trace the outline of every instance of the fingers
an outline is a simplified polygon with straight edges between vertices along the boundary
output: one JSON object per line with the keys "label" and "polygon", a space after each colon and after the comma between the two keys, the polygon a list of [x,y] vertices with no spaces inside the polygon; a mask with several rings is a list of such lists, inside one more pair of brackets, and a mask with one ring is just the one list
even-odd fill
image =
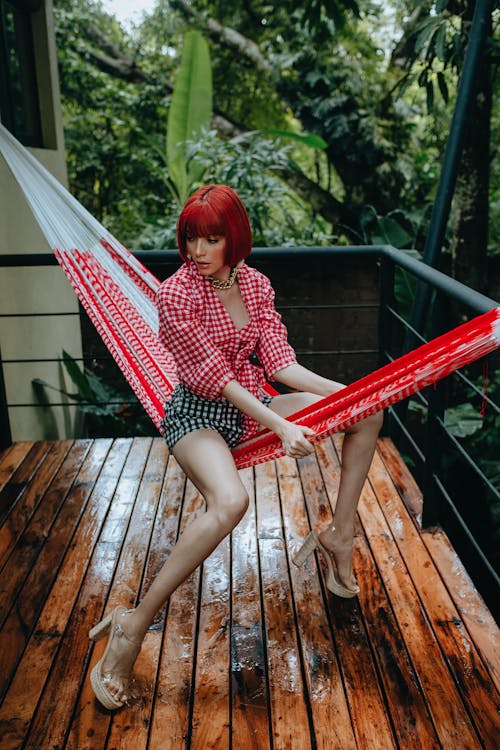
{"label": "fingers", "polygon": [[311,428],[304,425],[299,425],[299,427],[304,435],[309,436],[313,436],[315,433],[315,431]]}
{"label": "fingers", "polygon": [[283,443],[286,454],[293,458],[300,458],[313,452],[314,448],[307,438],[303,434],[299,433],[296,437]]}
{"label": "fingers", "polygon": [[287,422],[283,431],[282,430],[280,435],[285,453],[292,458],[301,458],[313,452],[314,448],[308,438],[314,436],[314,430],[306,426]]}

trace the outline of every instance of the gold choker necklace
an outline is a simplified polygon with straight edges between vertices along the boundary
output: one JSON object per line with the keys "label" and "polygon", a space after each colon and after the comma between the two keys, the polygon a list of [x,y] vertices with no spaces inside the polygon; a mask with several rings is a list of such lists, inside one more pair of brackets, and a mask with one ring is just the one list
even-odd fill
{"label": "gold choker necklace", "polygon": [[209,276],[209,280],[214,289],[223,290],[230,289],[233,285],[236,279],[238,269],[236,265],[231,268],[229,276],[226,280],[222,280]]}

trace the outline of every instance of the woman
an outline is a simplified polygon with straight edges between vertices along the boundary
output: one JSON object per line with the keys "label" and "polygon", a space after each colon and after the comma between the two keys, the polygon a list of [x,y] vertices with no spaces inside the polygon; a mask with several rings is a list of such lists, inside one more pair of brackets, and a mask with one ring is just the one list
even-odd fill
{"label": "woman", "polygon": [[[187,202],[180,215],[177,228],[178,245],[184,265],[161,285],[158,295],[159,336],[175,358],[180,382],[166,407],[164,434],[168,446],[183,470],[206,500],[206,512],[195,518],[184,531],[144,598],[132,611],[120,606],[89,633],[94,640],[110,633],[104,656],[92,670],[91,681],[98,700],[108,709],[120,708],[129,698],[128,685],[136,657],[152,619],[173,592],[236,526],[248,507],[248,497],[233,460],[230,449],[250,439],[263,426],[278,434],[287,455],[299,459],[314,450],[308,439],[313,433],[312,429],[289,422],[285,417],[344,387],[299,365],[287,339],[286,330],[274,306],[274,293],[267,277],[244,263],[251,251],[252,236],[247,213],[238,195],[226,185],[209,185],[197,191]],[[294,559],[300,565],[316,546],[324,554],[329,570],[327,586],[336,595],[353,598],[359,591],[351,570],[356,507],[372,459],[381,421],[379,414],[350,427],[344,438],[340,486],[332,525],[318,534],[311,532]],[[270,398],[265,391],[266,377],[297,391]]]}

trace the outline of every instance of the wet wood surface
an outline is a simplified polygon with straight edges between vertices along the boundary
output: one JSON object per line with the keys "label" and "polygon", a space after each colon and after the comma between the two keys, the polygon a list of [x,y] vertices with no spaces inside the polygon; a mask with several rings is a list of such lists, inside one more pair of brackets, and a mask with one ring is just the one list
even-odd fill
{"label": "wet wood surface", "polygon": [[391,441],[381,438],[359,506],[355,540],[355,570],[361,590],[357,599],[343,600],[328,594],[323,560],[313,554],[300,570],[290,562],[295,548],[310,528],[322,528],[331,518],[338,487],[341,437],[318,444],[315,454],[298,462],[285,458],[240,472],[250,497],[250,508],[236,529],[180,587],[152,623],[135,669],[135,703],[113,714],[96,704],[89,682],[89,672],[102,654],[106,642],[90,643],[87,631],[118,603],[132,608],[152,581],[185,527],[204,503],[159,438],[16,443],[0,455],[0,746],[2,750],[99,749],[293,750],[492,749],[500,745],[499,701],[500,667],[499,631],[442,530],[421,531],[422,495]]}

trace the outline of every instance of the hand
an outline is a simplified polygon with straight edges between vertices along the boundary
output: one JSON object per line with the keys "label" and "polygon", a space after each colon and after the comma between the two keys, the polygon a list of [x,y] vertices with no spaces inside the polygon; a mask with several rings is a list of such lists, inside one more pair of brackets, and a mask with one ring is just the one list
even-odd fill
{"label": "hand", "polygon": [[284,424],[277,434],[280,438],[286,455],[292,458],[300,458],[313,452],[314,448],[306,436],[313,436],[315,431],[310,428],[303,426],[284,420]]}

